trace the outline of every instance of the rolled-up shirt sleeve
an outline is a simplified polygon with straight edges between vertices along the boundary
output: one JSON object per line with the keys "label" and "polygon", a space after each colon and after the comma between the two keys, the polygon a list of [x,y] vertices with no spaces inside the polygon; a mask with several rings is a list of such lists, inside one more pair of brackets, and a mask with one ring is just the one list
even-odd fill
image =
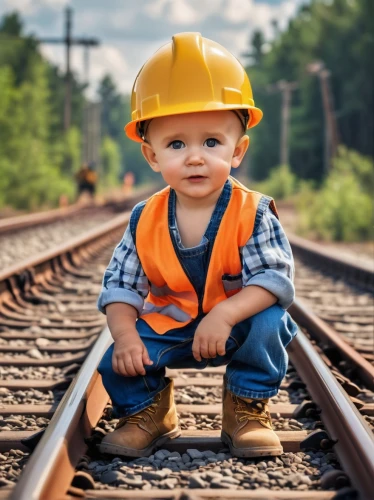
{"label": "rolled-up shirt sleeve", "polygon": [[109,303],[120,302],[131,305],[137,309],[140,315],[144,305],[144,299],[147,297],[149,289],[148,280],[141,265],[131,233],[129,225],[124,234],[122,239],[115,249],[110,262],[104,274],[102,285],[102,289],[97,302],[98,309],[105,314],[105,308]]}
{"label": "rolled-up shirt sleeve", "polygon": [[278,302],[285,310],[291,305],[294,299],[295,291],[293,283],[294,271],[294,265],[292,253],[289,242],[279,221],[269,207],[264,212],[260,221],[256,226],[253,234],[244,247],[240,249],[242,260],[242,274],[243,286],[256,285],[268,290],[278,298]]}

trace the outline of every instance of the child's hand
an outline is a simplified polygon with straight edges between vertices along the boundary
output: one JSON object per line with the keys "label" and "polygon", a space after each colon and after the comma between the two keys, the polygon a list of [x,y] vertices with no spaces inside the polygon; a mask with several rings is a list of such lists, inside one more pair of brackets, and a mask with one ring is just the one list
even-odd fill
{"label": "child's hand", "polygon": [[192,347],[192,352],[194,357],[197,361],[201,361],[204,358],[214,358],[218,355],[224,355],[226,352],[226,342],[229,337],[233,326],[228,323],[218,312],[212,309],[202,320],[196,330]]}
{"label": "child's hand", "polygon": [[149,357],[147,350],[144,344],[141,340],[138,334],[133,335],[127,335],[122,338],[116,340],[114,344],[114,349],[112,359],[113,370],[118,374],[124,376],[130,376],[145,375],[146,373],[144,366],[153,364]]}

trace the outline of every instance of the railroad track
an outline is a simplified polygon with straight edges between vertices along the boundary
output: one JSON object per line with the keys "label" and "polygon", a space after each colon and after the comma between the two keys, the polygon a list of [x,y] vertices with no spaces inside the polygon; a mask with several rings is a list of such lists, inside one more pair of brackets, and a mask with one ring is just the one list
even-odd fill
{"label": "railroad track", "polygon": [[[182,436],[149,458],[131,461],[102,457],[97,454],[96,445],[104,432],[112,429],[117,421],[111,419],[108,399],[95,368],[111,340],[102,316],[96,311],[95,303],[103,271],[129,217],[127,213],[34,259],[0,274],[0,316],[1,320],[0,371],[4,382],[0,392],[0,498],[25,499],[41,499],[68,498],[67,493],[87,498],[234,498],[334,498],[337,490],[353,495],[352,488],[364,498],[369,498],[374,470],[374,447],[370,426],[373,414],[373,367],[370,358],[366,359],[336,333],[337,316],[316,316],[300,301],[291,310],[305,332],[300,332],[289,348],[291,363],[287,376],[271,407],[274,425],[286,453],[280,458],[249,460],[232,458],[220,440],[222,368],[199,371],[188,370],[168,371],[175,383],[177,405],[181,420]],[[349,269],[350,279],[367,290],[371,289],[371,280]],[[303,292],[310,305],[313,297],[304,282]],[[351,294],[368,297],[368,291],[361,295],[355,288]],[[318,344],[319,353],[314,349],[308,337]],[[29,466],[19,475],[27,461]],[[326,318],[331,324],[326,328]],[[354,375],[354,383],[348,375]]]}
{"label": "railroad track", "polygon": [[117,211],[129,208],[129,203],[136,203],[135,199],[139,199],[139,201],[145,197],[147,192],[155,192],[147,188],[139,191],[137,195],[127,196],[118,196],[112,199],[108,199],[101,203],[94,200],[82,203],[75,203],[66,207],[57,208],[45,211],[14,216],[0,219],[0,235],[9,234],[23,229],[34,228],[40,225],[45,226],[50,223],[73,216],[80,213],[90,212],[107,208]]}
{"label": "railroad track", "polygon": [[126,196],[109,199],[102,203],[76,204],[66,207],[43,212],[12,217],[0,220],[0,236],[1,240],[0,253],[0,271],[14,264],[16,258],[19,261],[54,247],[64,242],[68,239],[97,226],[111,219],[116,213],[128,210],[137,202],[142,200],[154,192],[154,188],[145,187],[140,189],[130,198]]}

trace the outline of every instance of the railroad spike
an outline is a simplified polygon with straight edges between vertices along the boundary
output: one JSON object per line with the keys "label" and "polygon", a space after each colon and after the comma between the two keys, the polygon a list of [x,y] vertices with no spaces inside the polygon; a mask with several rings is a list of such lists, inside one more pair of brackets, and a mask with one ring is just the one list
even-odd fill
{"label": "railroad spike", "polygon": [[336,469],[325,472],[321,478],[321,487],[326,490],[333,488],[336,489],[340,489],[344,487],[350,486],[350,481],[348,476],[341,470],[334,470]]}
{"label": "railroad spike", "polygon": [[319,415],[320,411],[317,407],[315,403],[311,401],[304,400],[304,401],[297,406],[292,415],[292,418],[296,419],[300,418],[304,418],[307,417],[312,418]]}
{"label": "railroad spike", "polygon": [[317,429],[309,434],[300,444],[300,449],[303,450],[311,449],[318,450],[322,449],[322,445],[320,444],[324,441],[326,441],[330,442],[330,438],[325,430]]}
{"label": "railroad spike", "polygon": [[42,429],[31,436],[27,438],[21,440],[22,444],[24,445],[32,451],[34,451],[34,450],[43,436],[46,429]]}

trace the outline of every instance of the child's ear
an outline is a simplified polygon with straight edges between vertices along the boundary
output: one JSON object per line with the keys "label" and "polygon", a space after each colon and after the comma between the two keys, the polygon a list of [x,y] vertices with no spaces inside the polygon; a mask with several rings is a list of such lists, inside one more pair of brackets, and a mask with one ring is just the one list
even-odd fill
{"label": "child's ear", "polygon": [[232,168],[236,168],[239,167],[246,152],[249,146],[249,142],[250,142],[249,138],[247,135],[243,135],[239,140],[235,148],[231,164]]}
{"label": "child's ear", "polygon": [[143,142],[141,145],[141,151],[144,157],[149,164],[152,169],[156,172],[160,172],[160,168],[156,158],[156,155],[152,147],[149,143]]}

